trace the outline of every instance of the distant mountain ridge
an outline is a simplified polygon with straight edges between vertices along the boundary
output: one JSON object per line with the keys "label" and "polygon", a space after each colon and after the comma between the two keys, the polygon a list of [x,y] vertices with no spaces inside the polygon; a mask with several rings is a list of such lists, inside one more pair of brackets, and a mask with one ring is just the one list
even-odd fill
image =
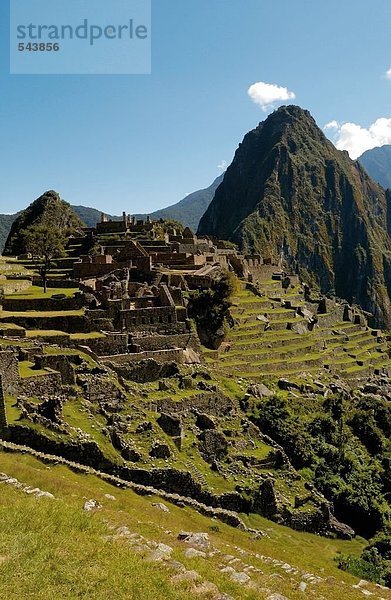
{"label": "distant mountain ridge", "polygon": [[331,292],[351,302],[355,302],[375,315],[379,323],[391,326],[391,191],[387,192],[370,178],[358,162],[350,159],[348,153],[339,151],[325,136],[308,111],[296,106],[284,106],[273,113],[245,136],[210,205],[200,222],[198,233],[236,242],[244,251],[257,252],[276,261],[282,257],[293,271],[298,272],[303,280],[318,284],[323,292]]}
{"label": "distant mountain ridge", "polygon": [[387,189],[391,188],[391,145],[383,145],[385,146],[375,148],[367,151],[358,159],[361,164],[365,169],[372,179],[379,183],[383,188]]}
{"label": "distant mountain ridge", "polygon": [[[179,221],[190,228],[195,231],[202,216],[212,200],[216,190],[224,178],[224,174],[221,174],[209,187],[193,192],[175,204],[171,206],[150,213],[151,218],[156,219],[171,219]],[[72,205],[71,208],[87,227],[94,227],[101,217],[101,211],[90,207]],[[21,213],[11,215],[0,214],[0,253],[2,252],[13,223]],[[113,220],[121,220],[122,216],[106,215]],[[147,214],[136,214],[136,218],[145,218]],[[128,209],[125,203],[124,210]]]}

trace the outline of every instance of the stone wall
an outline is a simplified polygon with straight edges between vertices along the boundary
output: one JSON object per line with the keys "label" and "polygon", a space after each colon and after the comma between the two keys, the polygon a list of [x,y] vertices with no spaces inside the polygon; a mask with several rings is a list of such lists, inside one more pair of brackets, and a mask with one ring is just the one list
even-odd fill
{"label": "stone wall", "polygon": [[107,356],[111,355],[124,354],[127,352],[128,342],[128,337],[127,333],[109,332],[104,337],[87,339],[85,340],[78,340],[78,343],[86,344],[93,352],[96,356]]}
{"label": "stone wall", "polygon": [[[59,288],[70,289],[79,287],[79,281],[72,279],[48,279],[46,283],[47,288]],[[39,277],[33,277],[33,285],[36,286],[43,287],[43,280]]]}
{"label": "stone wall", "polygon": [[112,362],[118,364],[124,364],[142,361],[148,359],[152,359],[160,363],[170,362],[173,361],[181,364],[184,360],[183,353],[183,349],[174,348],[174,349],[134,353],[101,357],[98,359],[105,364]]}
{"label": "stone wall", "polygon": [[55,396],[60,394],[62,382],[60,373],[47,373],[49,374],[19,379],[19,394],[29,397]]}
{"label": "stone wall", "polygon": [[6,411],[5,396],[3,385],[2,375],[0,375],[0,437],[4,438],[8,432],[8,424]]}
{"label": "stone wall", "polygon": [[17,355],[13,351],[8,350],[4,351],[0,351],[0,374],[2,377],[4,392],[11,395],[15,394],[18,388],[19,378],[19,371]]}
{"label": "stone wall", "polygon": [[164,335],[155,334],[157,335],[133,336],[129,336],[129,343],[139,347],[141,351],[147,352],[154,351],[166,350],[174,348],[181,348],[183,349],[190,345],[194,334]]}
{"label": "stone wall", "polygon": [[83,298],[79,295],[71,298],[55,299],[50,297],[44,298],[37,298],[23,299],[10,297],[3,299],[3,310],[13,312],[17,311],[21,312],[26,311],[58,311],[77,310],[83,307]]}
{"label": "stone wall", "polygon": [[120,316],[123,327],[129,330],[153,328],[165,324],[174,324],[177,322],[176,309],[172,306],[165,306],[161,307],[157,307],[134,310],[125,310],[121,311]]}
{"label": "stone wall", "polygon": [[16,324],[27,329],[50,330],[62,331],[70,333],[86,333],[93,330],[93,324],[83,315],[63,315],[48,317],[50,316],[38,316],[32,315],[27,317],[16,314],[14,314],[6,318],[8,322]]}
{"label": "stone wall", "polygon": [[26,291],[30,288],[32,284],[31,280],[26,280],[14,279],[14,280],[7,278],[7,280],[0,280],[0,288],[3,290],[4,294],[13,294]]}
{"label": "stone wall", "polygon": [[[62,384],[67,385],[74,385],[76,382],[75,372],[67,355],[57,354],[59,355],[48,355],[39,355],[35,357],[35,362],[37,369],[42,369],[49,368],[60,373]],[[75,357],[79,357],[76,354]]]}
{"label": "stone wall", "polygon": [[85,374],[83,375],[78,375],[77,379],[77,383],[83,388],[85,396],[89,401],[104,404],[111,404],[111,409],[115,406],[120,406],[121,404],[126,398],[122,390],[106,375],[99,375]]}
{"label": "stone wall", "polygon": [[34,337],[34,340],[38,342],[47,344],[60,346],[65,347],[70,347],[71,343],[70,335],[65,333],[64,334],[52,335],[48,336],[42,335],[43,336],[38,335]]}
{"label": "stone wall", "polygon": [[110,463],[105,458],[102,452],[95,441],[78,441],[74,440],[64,441],[59,441],[50,439],[37,431],[21,425],[11,425],[9,429],[10,431],[10,439],[15,443],[25,445],[44,453],[62,456],[66,459],[101,469],[110,469]]}
{"label": "stone wall", "polygon": [[146,383],[173,376],[177,376],[180,371],[176,362],[164,362],[162,363],[152,359],[147,359],[135,362],[125,363],[107,362],[108,366],[116,372],[118,376],[126,380],[134,381],[138,383]]}
{"label": "stone wall", "polygon": [[257,282],[262,283],[262,281],[268,280],[272,279],[273,273],[275,273],[278,268],[276,265],[259,264],[259,265],[250,264],[247,262],[246,266],[248,271],[250,275],[250,280],[255,283]]}
{"label": "stone wall", "polygon": [[[73,276],[78,279],[86,279],[96,277],[101,277],[115,271],[116,269],[129,268],[133,271],[140,271],[140,273],[150,273],[152,268],[150,256],[139,256],[127,261],[108,264],[90,263],[76,262],[73,267]],[[135,276],[132,272],[132,278]]]}
{"label": "stone wall", "polygon": [[0,336],[4,337],[8,337],[25,338],[26,336],[26,330],[14,324],[6,323],[1,323],[0,326]]}
{"label": "stone wall", "polygon": [[182,401],[175,401],[168,398],[162,399],[150,404],[149,409],[159,412],[182,414],[195,410],[206,413],[213,416],[222,417],[230,414],[237,409],[231,400],[223,394],[219,392],[203,392],[186,398]]}

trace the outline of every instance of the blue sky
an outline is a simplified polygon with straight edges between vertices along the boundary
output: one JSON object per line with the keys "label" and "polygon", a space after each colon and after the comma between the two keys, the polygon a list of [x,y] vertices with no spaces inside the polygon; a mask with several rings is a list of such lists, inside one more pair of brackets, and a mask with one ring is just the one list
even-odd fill
{"label": "blue sky", "polygon": [[0,163],[1,167],[0,212],[14,212],[24,207],[47,189],[55,189],[70,203],[96,207],[112,213],[152,211],[180,200],[185,194],[210,184],[219,173],[218,164],[231,161],[235,150],[245,133],[266,117],[271,108],[264,109],[249,98],[248,89],[253,83],[262,82],[284,87],[295,94],[294,102],[310,110],[321,126],[331,123],[328,130],[341,147],[357,149],[372,144],[391,142],[391,79],[385,75],[391,67],[391,3],[387,0],[294,0],[152,0],[152,75],[42,76],[9,74],[9,0],[0,1]]}

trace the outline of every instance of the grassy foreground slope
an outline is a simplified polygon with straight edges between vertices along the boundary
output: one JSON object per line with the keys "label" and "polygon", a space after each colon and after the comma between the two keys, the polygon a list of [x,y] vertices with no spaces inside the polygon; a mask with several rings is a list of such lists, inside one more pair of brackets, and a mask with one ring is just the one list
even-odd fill
{"label": "grassy foreground slope", "polygon": [[[22,483],[52,493],[55,498],[38,498],[10,485],[0,483],[0,597],[14,600],[22,598],[69,599],[79,598],[178,599],[193,597],[199,598],[276,599],[278,593],[291,600],[307,597],[331,600],[363,598],[364,592],[372,593],[372,598],[391,598],[390,592],[372,584],[361,584],[352,576],[337,569],[334,560],[336,553],[359,554],[363,545],[361,539],[350,542],[320,538],[313,535],[296,532],[258,517],[243,517],[249,525],[265,531],[261,539],[201,515],[189,508],[182,508],[166,503],[167,512],[156,506],[162,500],[152,496],[142,497],[129,490],[119,489],[92,475],[76,474],[63,465],[46,465],[31,456],[0,451],[0,470]],[[205,550],[206,556],[192,556],[189,545],[176,539],[181,530],[208,533],[209,545]],[[83,510],[84,503],[93,497],[102,507],[90,513]],[[243,582],[235,581],[235,573],[241,574]]]}

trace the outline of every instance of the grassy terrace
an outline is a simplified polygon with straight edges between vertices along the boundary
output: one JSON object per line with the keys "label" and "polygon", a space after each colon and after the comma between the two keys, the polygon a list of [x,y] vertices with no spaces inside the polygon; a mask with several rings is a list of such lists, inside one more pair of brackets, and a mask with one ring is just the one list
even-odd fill
{"label": "grassy terrace", "polygon": [[[330,600],[356,600],[363,597],[362,592],[351,585],[359,583],[357,578],[338,570],[333,559],[337,552],[359,555],[364,543],[359,539],[352,542],[326,539],[288,529],[256,516],[244,517],[249,525],[267,532],[267,536],[257,540],[253,536],[201,515],[189,508],[179,508],[164,501],[170,512],[157,511],[153,504],[162,500],[156,497],[141,497],[129,490],[116,488],[94,476],[74,473],[65,466],[43,464],[29,455],[1,453],[0,458],[3,471],[27,485],[51,492],[57,500],[37,499],[11,487],[2,485],[0,497],[0,549],[1,563],[0,596],[12,600],[29,597],[39,600],[86,598],[106,600],[114,595],[120,599],[139,600],[141,588],[143,600],[179,600],[191,597],[211,599],[214,595],[195,590],[202,581],[213,581],[222,593],[226,593],[236,600],[264,599],[272,593],[280,593],[292,600],[300,600],[304,595],[298,588],[304,570],[322,578],[316,585],[309,584],[309,593]],[[127,526],[132,533],[140,534],[149,540],[166,544],[173,548],[172,558],[183,563],[187,570],[196,570],[200,576],[200,582],[175,578],[175,571],[161,562],[146,561],[147,552],[136,552],[124,537],[115,538],[108,525],[115,527]],[[187,558],[184,553],[187,546],[176,539],[180,530],[207,532],[217,553],[209,558]],[[242,586],[231,581],[229,574],[221,572],[225,554],[238,559],[260,571],[250,573],[254,586]],[[85,513],[82,508],[86,498],[95,498],[103,507],[94,513]],[[282,567],[286,562],[300,571],[296,574],[288,573]],[[374,585],[367,588],[388,600],[390,596],[387,591],[378,592]],[[273,564],[272,560],[279,560],[281,565]]]}
{"label": "grassy terrace", "polygon": [[66,336],[70,339],[78,342],[87,341],[93,339],[97,339],[104,338],[106,335],[100,332],[78,333],[70,334],[62,331],[56,330],[26,330],[26,338],[47,337],[55,337]]}
{"label": "grassy terrace", "polygon": [[78,316],[82,316],[85,312],[83,308],[79,310],[61,311],[20,311],[16,312],[6,311],[0,311],[0,320],[6,320],[11,317],[16,317],[14,316],[27,318],[46,317],[57,317]]}
{"label": "grassy terrace", "polygon": [[49,338],[61,336],[68,336],[70,335],[64,332],[53,330],[27,330],[26,332],[26,336],[27,338],[31,338],[33,339],[38,337],[43,338]]}
{"label": "grassy terrace", "polygon": [[31,286],[28,290],[21,292],[17,292],[6,296],[7,298],[24,299],[22,300],[35,299],[43,299],[50,298],[54,295],[62,294],[68,297],[73,297],[78,290],[78,288],[48,288],[45,294],[43,287]]}
{"label": "grassy terrace", "polygon": [[[305,318],[296,316],[294,310],[282,307],[280,302],[270,300],[270,291],[277,292],[281,282],[268,282],[265,287],[261,286],[264,295],[260,297],[242,287],[233,299],[232,315],[238,323],[229,335],[231,347],[228,352],[205,351],[206,362],[214,368],[225,372],[234,370],[235,374],[244,377],[257,379],[274,375],[278,376],[303,372],[321,372],[326,364],[332,369],[351,375],[359,375],[375,368],[391,367],[391,361],[388,355],[386,340],[379,340],[372,330],[349,322],[337,322],[325,327],[323,319],[329,319],[331,315],[319,315],[319,326],[311,332],[300,334],[288,328],[300,323],[306,323]],[[301,305],[302,298],[297,289],[290,290],[288,294],[280,288],[280,296],[295,298],[294,304]],[[265,331],[265,323],[256,318],[260,315],[268,315],[270,328]]]}
{"label": "grassy terrace", "polygon": [[47,375],[50,373],[54,373],[55,371],[48,369],[43,369],[39,370],[34,368],[34,363],[27,361],[19,361],[19,373],[21,378],[27,378]]}

